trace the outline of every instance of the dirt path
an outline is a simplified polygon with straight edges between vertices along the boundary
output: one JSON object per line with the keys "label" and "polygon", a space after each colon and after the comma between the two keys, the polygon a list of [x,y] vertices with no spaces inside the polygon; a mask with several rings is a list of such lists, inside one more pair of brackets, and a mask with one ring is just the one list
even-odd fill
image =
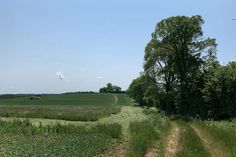
{"label": "dirt path", "polygon": [[180,129],[174,122],[173,124],[173,128],[166,140],[165,153],[164,157],[174,157],[176,154],[178,150],[178,143],[180,135]]}
{"label": "dirt path", "polygon": [[219,144],[218,142],[217,142],[203,130],[199,127],[193,124],[191,126],[194,130],[201,140],[212,156],[213,157],[228,157],[228,155],[226,155],[226,153]]}

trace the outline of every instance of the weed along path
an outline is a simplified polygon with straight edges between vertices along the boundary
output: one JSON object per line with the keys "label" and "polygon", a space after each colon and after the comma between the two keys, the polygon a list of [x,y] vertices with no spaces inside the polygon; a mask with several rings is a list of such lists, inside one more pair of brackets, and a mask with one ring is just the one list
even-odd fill
{"label": "weed along path", "polygon": [[208,133],[204,131],[201,127],[194,124],[191,124],[191,126],[196,133],[199,137],[205,146],[209,151],[212,156],[213,157],[229,157],[229,155],[227,155],[227,154],[222,148],[217,141],[214,140]]}
{"label": "weed along path", "polygon": [[178,148],[180,133],[180,129],[178,125],[177,127],[177,124],[173,122],[172,124],[172,126],[173,124],[172,129],[166,140],[165,153],[164,157],[175,157],[176,153],[177,152],[179,148]]}

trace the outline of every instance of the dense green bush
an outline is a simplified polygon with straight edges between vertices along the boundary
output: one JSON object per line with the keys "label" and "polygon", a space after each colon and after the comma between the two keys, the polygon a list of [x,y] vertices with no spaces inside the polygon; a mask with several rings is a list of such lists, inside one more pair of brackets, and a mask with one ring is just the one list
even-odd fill
{"label": "dense green bush", "polygon": [[204,98],[209,109],[209,116],[210,118],[221,119],[226,119],[234,117],[236,117],[236,62],[232,62],[225,66],[219,66],[213,69],[209,69],[211,70],[211,75],[206,81],[204,91],[203,89],[204,94]]}

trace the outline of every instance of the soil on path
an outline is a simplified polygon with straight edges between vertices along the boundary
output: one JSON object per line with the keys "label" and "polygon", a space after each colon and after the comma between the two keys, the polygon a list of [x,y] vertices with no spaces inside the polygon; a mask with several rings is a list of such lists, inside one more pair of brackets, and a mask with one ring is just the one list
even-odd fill
{"label": "soil on path", "polygon": [[172,130],[167,138],[166,143],[165,149],[165,153],[164,157],[174,157],[176,154],[178,150],[178,144],[180,136],[180,128],[174,123],[173,122],[173,126]]}

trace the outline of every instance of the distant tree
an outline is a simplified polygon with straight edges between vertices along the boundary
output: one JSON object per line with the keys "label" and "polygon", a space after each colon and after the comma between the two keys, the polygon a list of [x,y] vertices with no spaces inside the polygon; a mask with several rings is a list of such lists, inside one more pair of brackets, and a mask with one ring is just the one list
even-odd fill
{"label": "distant tree", "polygon": [[108,83],[106,89],[107,87],[107,92],[112,93],[114,89],[112,83]]}
{"label": "distant tree", "polygon": [[105,87],[101,88],[100,88],[99,92],[102,93],[107,93],[107,88]]}
{"label": "distant tree", "polygon": [[113,86],[113,92],[116,93],[121,93],[122,92],[121,87],[115,86]]}
{"label": "distant tree", "polygon": [[102,93],[122,93],[122,91],[121,87],[115,86],[112,85],[112,83],[108,83],[106,87],[104,87],[100,88],[99,92]]}

